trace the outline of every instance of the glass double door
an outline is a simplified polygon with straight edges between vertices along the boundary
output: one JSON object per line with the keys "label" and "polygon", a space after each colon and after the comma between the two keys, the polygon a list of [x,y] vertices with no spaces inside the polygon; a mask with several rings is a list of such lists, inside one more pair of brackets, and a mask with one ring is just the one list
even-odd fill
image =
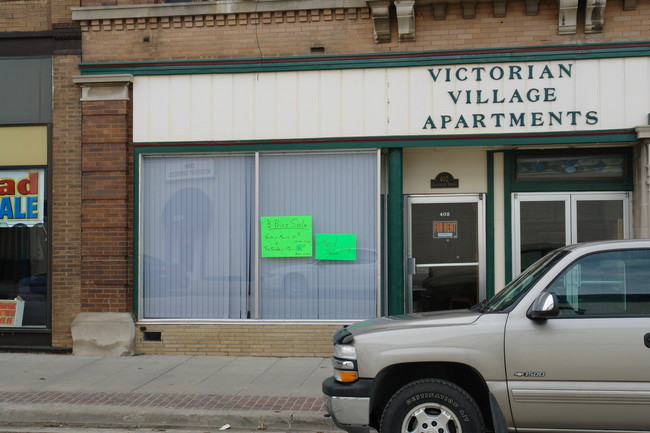
{"label": "glass double door", "polygon": [[513,275],[517,275],[545,254],[555,249],[569,244],[592,241],[624,239],[630,237],[629,216],[629,197],[627,192],[603,192],[599,193],[513,193]]}
{"label": "glass double door", "polygon": [[407,201],[407,248],[408,252],[407,267],[407,306],[409,311],[416,312],[444,310],[469,307],[475,304],[485,296],[484,219],[484,203],[482,195],[411,196]]}

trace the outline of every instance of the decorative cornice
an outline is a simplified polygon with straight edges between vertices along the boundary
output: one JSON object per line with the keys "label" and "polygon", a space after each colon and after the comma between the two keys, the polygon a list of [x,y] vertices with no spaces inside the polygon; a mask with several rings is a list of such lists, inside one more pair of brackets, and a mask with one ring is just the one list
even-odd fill
{"label": "decorative cornice", "polygon": [[558,34],[576,34],[577,22],[578,0],[559,0],[558,30]]}
{"label": "decorative cornice", "polygon": [[400,41],[415,41],[415,12],[414,10],[415,0],[395,0],[394,2],[396,10],[398,25],[398,36]]}
{"label": "decorative cornice", "polygon": [[640,140],[644,140],[649,143],[650,143],[650,126],[639,126],[635,128],[637,134],[637,138]]}
{"label": "decorative cornice", "polygon": [[73,21],[155,18],[183,16],[221,15],[259,13],[270,12],[333,9],[344,9],[367,8],[365,0],[274,0],[238,1],[215,1],[178,3],[146,5],[131,5],[71,8]]}
{"label": "decorative cornice", "polygon": [[585,23],[585,33],[598,33],[602,32],[604,23],[604,17],[606,2],[606,0],[586,0]]}
{"label": "decorative cornice", "polygon": [[381,43],[390,42],[391,38],[390,13],[390,0],[369,0],[367,3],[371,11],[374,29],[373,35],[375,43]]}
{"label": "decorative cornice", "polygon": [[81,86],[82,92],[81,101],[96,101],[119,100],[129,100],[129,88],[133,81],[133,75],[129,74],[106,74],[104,75],[99,75],[79,76],[73,77],[73,82]]}
{"label": "decorative cornice", "polygon": [[80,24],[82,31],[112,31],[179,28],[192,28],[246,25],[272,24],[302,22],[317,22],[321,21],[370,19],[370,10],[366,7],[360,9],[331,9],[267,12],[236,13],[217,15],[188,15],[156,16],[133,18],[120,18],[104,19],[82,20]]}
{"label": "decorative cornice", "polygon": [[[265,24],[287,22],[312,22],[343,19],[372,18],[374,28],[373,36],[376,43],[391,42],[391,15],[397,16],[398,34],[400,41],[415,41],[415,8],[420,7],[432,7],[434,20],[446,19],[447,4],[453,4],[462,8],[465,20],[475,18],[477,2],[492,3],[494,17],[506,17],[508,0],[227,0],[209,1],[143,5],[124,5],[72,8],[72,19],[79,22],[83,31],[100,31],[174,27],[193,27],[246,24]],[[558,34],[576,34],[579,0],[559,0]],[[586,0],[585,17],[585,33],[601,33],[604,25],[604,10],[607,0]],[[540,0],[525,0],[526,15],[537,15]],[[623,10],[636,9],[636,0],[623,0]]]}

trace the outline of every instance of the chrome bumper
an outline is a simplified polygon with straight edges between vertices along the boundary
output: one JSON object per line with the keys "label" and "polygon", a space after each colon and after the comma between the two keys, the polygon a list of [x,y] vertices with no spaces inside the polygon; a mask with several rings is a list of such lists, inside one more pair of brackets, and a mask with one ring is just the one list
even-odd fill
{"label": "chrome bumper", "polygon": [[369,408],[370,398],[348,397],[340,397],[324,395],[325,402],[327,410],[336,425],[340,428],[350,433],[369,433]]}

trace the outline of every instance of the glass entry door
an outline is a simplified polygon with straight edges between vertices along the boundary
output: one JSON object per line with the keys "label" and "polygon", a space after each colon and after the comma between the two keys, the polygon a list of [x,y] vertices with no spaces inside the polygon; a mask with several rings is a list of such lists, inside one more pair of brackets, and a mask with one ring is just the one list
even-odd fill
{"label": "glass entry door", "polygon": [[517,193],[513,195],[514,226],[513,241],[513,276],[517,275],[545,254],[557,248],[573,243],[602,240],[612,240],[629,238],[630,234],[628,193],[622,192],[605,193]]}
{"label": "glass entry door", "polygon": [[472,306],[485,296],[484,202],[481,195],[445,196],[412,196],[407,199],[407,238],[408,242],[407,279],[407,307],[413,312],[445,310]]}

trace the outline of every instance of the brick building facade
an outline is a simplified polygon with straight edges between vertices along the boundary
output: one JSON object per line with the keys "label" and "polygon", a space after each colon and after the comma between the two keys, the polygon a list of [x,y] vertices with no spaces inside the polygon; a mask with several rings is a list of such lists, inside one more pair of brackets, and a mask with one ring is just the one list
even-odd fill
{"label": "brick building facade", "polygon": [[[45,218],[40,224],[48,229],[56,226],[49,237],[38,236],[47,252],[35,260],[32,252],[17,253],[15,249],[5,247],[20,237],[24,240],[32,235],[25,233],[19,236],[17,228],[3,228],[3,268],[2,273],[3,299],[14,298],[20,290],[20,279],[32,276],[36,272],[50,276],[49,286],[56,286],[58,290],[35,290],[27,294],[37,297],[38,309],[34,309],[32,326],[5,328],[0,331],[0,343],[1,347],[63,348],[70,347],[70,324],[79,310],[79,294],[81,269],[80,233],[81,153],[80,121],[81,117],[80,91],[71,78],[79,73],[78,65],[81,59],[81,32],[78,24],[72,21],[71,8],[79,4],[73,1],[25,1],[3,1],[0,8],[0,68],[2,100],[1,105],[0,128],[3,159],[0,168],[5,171],[39,168],[46,172],[45,203],[41,203]],[[44,230],[31,228],[31,232]],[[21,267],[19,274],[13,271]]]}
{"label": "brick building facade", "polygon": [[[553,2],[307,1],[148,3],[135,1],[46,3],[47,11],[19,21],[39,23],[29,30],[10,27],[9,33],[80,29],[82,52],[52,55],[53,81],[52,119],[37,123],[49,126],[50,222],[51,229],[49,299],[52,348],[73,348],[71,328],[77,313],[129,313],[135,326],[136,353],[301,356],[329,356],[331,334],[339,325],[374,315],[444,309],[473,303],[495,292],[527,264],[529,250],[538,255],[559,244],[539,245],[539,239],[523,230],[539,203],[559,203],[567,213],[586,205],[590,216],[573,228],[574,216],[551,215],[533,231],[561,237],[560,244],[591,239],[648,236],[647,142],[650,83],[642,78],[650,60],[650,4],[628,0],[604,2]],[[303,244],[279,245],[280,254],[266,253],[264,218],[309,215],[309,257],[293,254]],[[357,256],[322,257],[324,234],[339,243],[353,238]],[[229,178],[245,175],[226,190],[220,174],[230,167],[240,167]],[[358,155],[358,178],[340,167]],[[326,205],[307,198],[331,194],[336,198]],[[531,178],[519,169],[530,165],[543,168]],[[452,292],[441,299],[432,298],[431,287]],[[608,97],[615,111],[631,111],[620,118],[608,111]],[[376,255],[365,265],[361,256],[366,249]],[[323,178],[312,180],[319,166],[325,166]],[[282,180],[291,169],[300,174]],[[564,171],[550,169],[558,160]]]}

